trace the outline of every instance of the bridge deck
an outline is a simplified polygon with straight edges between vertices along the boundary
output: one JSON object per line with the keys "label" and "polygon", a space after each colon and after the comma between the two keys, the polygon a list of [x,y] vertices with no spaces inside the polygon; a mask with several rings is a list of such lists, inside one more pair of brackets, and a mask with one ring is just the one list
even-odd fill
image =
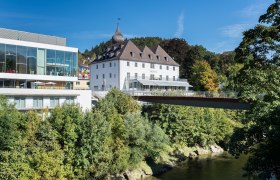
{"label": "bridge deck", "polygon": [[146,96],[142,95],[138,96],[136,95],[132,95],[132,97],[140,101],[146,102],[157,103],[169,104],[178,105],[193,106],[198,107],[219,108],[228,109],[232,109],[247,110],[251,107],[249,103],[240,102],[238,99],[234,98],[213,97],[201,97],[181,96],[152,96],[150,95]]}

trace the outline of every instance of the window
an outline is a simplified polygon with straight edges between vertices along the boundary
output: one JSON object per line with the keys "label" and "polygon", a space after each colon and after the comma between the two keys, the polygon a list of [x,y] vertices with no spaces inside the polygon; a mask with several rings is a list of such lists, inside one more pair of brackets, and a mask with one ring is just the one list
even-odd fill
{"label": "window", "polygon": [[21,73],[26,74],[27,72],[27,62],[26,57],[27,49],[26,47],[18,46],[17,49],[17,73]]}
{"label": "window", "polygon": [[162,75],[160,75],[159,78],[159,80],[162,80]]}
{"label": "window", "polygon": [[127,62],[127,66],[130,66],[130,62]]}
{"label": "window", "polygon": [[66,97],[66,101],[64,101],[68,104],[74,104],[74,97]]}
{"label": "window", "polygon": [[114,63],[114,67],[116,67],[116,63]]}
{"label": "window", "polygon": [[164,58],[167,62],[169,60],[168,57],[164,57]]}
{"label": "window", "polygon": [[109,78],[112,78],[112,73],[110,73],[109,76]]}
{"label": "window", "polygon": [[135,79],[138,79],[138,73],[135,73]]}
{"label": "window", "polygon": [[80,85],[80,82],[78,81],[77,80],[76,85]]}
{"label": "window", "polygon": [[96,79],[98,79],[98,75],[96,75]]}
{"label": "window", "polygon": [[34,97],[33,100],[33,107],[36,108],[42,108],[43,106],[43,98],[41,97]]}
{"label": "window", "polygon": [[142,68],[145,68],[145,63],[142,63]]}
{"label": "window", "polygon": [[143,58],[143,53],[140,53],[140,57]]}
{"label": "window", "polygon": [[116,78],[116,74],[114,74],[114,78]]}
{"label": "window", "polygon": [[[6,45],[6,72],[9,73],[16,73],[16,46],[12,45]],[[36,63],[36,61],[33,62]],[[33,65],[32,63],[31,65]]]}
{"label": "window", "polygon": [[[65,61],[64,59],[65,53],[62,51],[56,51],[56,66],[57,64],[56,69],[56,75],[60,76],[64,76],[65,70],[65,66],[62,65],[66,62]],[[35,49],[35,52],[37,52],[37,49]]]}
{"label": "window", "polygon": [[166,70],[169,70],[169,66],[166,66]]}
{"label": "window", "polygon": [[59,98],[57,97],[51,97],[50,100],[50,107],[54,107],[59,106]]}
{"label": "window", "polygon": [[103,80],[105,78],[105,74],[103,74]]}
{"label": "window", "polygon": [[5,44],[0,44],[0,72],[5,72],[6,65],[5,60]]}
{"label": "window", "polygon": [[174,75],[173,77],[173,81],[175,81],[176,80]]}
{"label": "window", "polygon": [[105,68],[105,64],[103,62],[102,67]]}
{"label": "window", "polygon": [[154,74],[150,74],[150,80],[154,80],[155,79]]}
{"label": "window", "polygon": [[134,57],[135,56],[133,52],[130,52],[131,57]]}
{"label": "window", "polygon": [[17,109],[21,109],[25,108],[25,98],[23,97],[15,97],[14,101]]}
{"label": "window", "polygon": [[142,79],[145,79],[145,74],[143,72],[142,77]]}
{"label": "window", "polygon": [[128,71],[127,75],[127,79],[130,79],[130,73]]}
{"label": "window", "polygon": [[96,64],[96,69],[98,69],[98,64]]}
{"label": "window", "polygon": [[155,66],[152,62],[150,65],[150,68],[154,69],[155,67]]}
{"label": "window", "polygon": [[162,69],[162,65],[160,65],[160,69]]}
{"label": "window", "polygon": [[169,76],[167,74],[166,79],[167,82],[169,80]]}
{"label": "window", "polygon": [[112,62],[110,62],[109,65],[109,67],[112,67]]}
{"label": "window", "polygon": [[135,67],[139,66],[138,65],[136,61],[135,63]]}
{"label": "window", "polygon": [[55,65],[56,61],[56,51],[54,50],[47,50],[47,68],[46,66],[47,75],[56,75],[56,69],[54,65]]}
{"label": "window", "polygon": [[160,60],[160,56],[156,55],[158,56],[156,56],[157,60]]}
{"label": "window", "polygon": [[173,71],[175,71],[175,66],[173,66]]}
{"label": "window", "polygon": [[152,55],[150,53],[148,56],[150,60],[152,59]]}

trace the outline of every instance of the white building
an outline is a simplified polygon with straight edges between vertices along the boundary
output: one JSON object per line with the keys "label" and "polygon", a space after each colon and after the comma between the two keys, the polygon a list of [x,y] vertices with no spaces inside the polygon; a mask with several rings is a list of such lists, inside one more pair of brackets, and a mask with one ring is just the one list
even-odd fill
{"label": "white building", "polygon": [[64,103],[78,103],[85,110],[91,108],[91,90],[73,90],[73,84],[78,80],[77,76],[78,62],[78,48],[66,47],[66,39],[64,38],[11,30],[0,28],[0,95],[6,95],[9,101],[16,104],[16,108],[20,110],[40,109],[47,108],[51,109],[58,105],[62,105]]}
{"label": "white building", "polygon": [[146,46],[142,48],[137,47],[132,41],[128,40],[125,41],[120,31],[119,26],[117,26],[117,30],[112,38],[113,44],[106,49],[106,51],[96,57],[96,59],[91,62],[90,69],[91,75],[90,86],[93,91],[106,91],[114,87],[115,87],[121,90],[148,90],[159,89],[161,90],[178,89],[188,90],[190,86],[186,80],[179,80],[179,65],[159,46],[152,48]]}

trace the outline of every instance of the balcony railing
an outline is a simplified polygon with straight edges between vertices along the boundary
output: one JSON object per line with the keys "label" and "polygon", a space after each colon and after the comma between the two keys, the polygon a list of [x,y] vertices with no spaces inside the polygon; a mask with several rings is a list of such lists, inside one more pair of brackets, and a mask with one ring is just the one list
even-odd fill
{"label": "balcony railing", "polygon": [[230,98],[237,99],[238,95],[236,92],[219,92],[201,91],[193,91],[175,90],[156,90],[138,91],[131,91],[127,90],[129,91],[123,91],[127,94],[133,96],[179,96],[194,97],[198,97],[217,98]]}
{"label": "balcony railing", "polygon": [[173,76],[169,77],[168,76],[168,80],[166,77],[161,77],[157,76],[153,77],[149,76],[129,76],[131,77],[126,77],[127,80],[152,80],[167,81],[177,81],[188,82],[188,80],[186,79],[184,79],[176,78],[174,80]]}
{"label": "balcony railing", "polygon": [[52,86],[37,86],[28,88],[28,87],[13,86],[3,86],[5,87],[0,87],[1,88],[10,88],[25,89],[49,89],[64,90],[73,90],[73,88],[66,87]]}

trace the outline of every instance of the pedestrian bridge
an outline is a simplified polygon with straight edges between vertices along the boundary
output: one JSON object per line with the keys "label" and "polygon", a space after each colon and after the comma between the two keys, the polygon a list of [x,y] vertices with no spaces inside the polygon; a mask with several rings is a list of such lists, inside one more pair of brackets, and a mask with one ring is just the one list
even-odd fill
{"label": "pedestrian bridge", "polygon": [[187,91],[132,91],[125,91],[125,93],[131,95],[134,99],[145,102],[152,103],[158,103],[167,104],[180,105],[200,107],[216,108],[231,109],[242,110],[246,110],[250,109],[250,104],[245,102],[241,102],[237,97],[237,93],[233,92],[211,92],[203,91],[205,92]]}

